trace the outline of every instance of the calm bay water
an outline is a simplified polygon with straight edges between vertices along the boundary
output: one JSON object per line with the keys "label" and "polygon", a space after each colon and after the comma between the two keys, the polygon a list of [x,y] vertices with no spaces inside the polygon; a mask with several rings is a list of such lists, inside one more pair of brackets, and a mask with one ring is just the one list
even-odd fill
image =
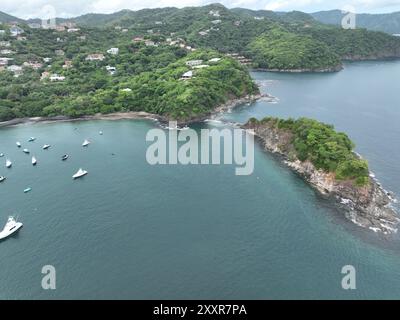
{"label": "calm bay water", "polygon": [[[347,298],[400,298],[400,242],[398,236],[387,238],[359,228],[346,220],[337,207],[321,197],[274,157],[256,146],[254,175],[235,177],[234,166],[150,166],[145,159],[147,130],[158,126],[150,121],[95,121],[87,122],[29,125],[0,129],[0,150],[14,161],[11,171],[0,166],[0,175],[7,175],[7,181],[0,185],[0,224],[11,214],[19,215],[25,226],[18,234],[0,243],[0,299],[34,298],[45,299],[51,298],[192,299]],[[254,77],[261,81],[262,89],[279,98],[277,105],[261,101],[249,106],[245,106],[223,116],[226,120],[242,122],[253,116],[259,118],[269,115],[288,117],[309,116],[334,124],[340,130],[346,131],[357,144],[357,150],[369,159],[371,167],[385,187],[400,196],[400,148],[400,115],[398,91],[399,62],[349,64],[343,72],[335,74],[297,75],[265,73],[254,73]],[[57,273],[57,290],[47,292],[41,288],[41,267],[48,264],[55,266]],[[350,264],[357,269],[357,291],[341,290],[341,267]],[[33,168],[28,157],[15,147],[15,141],[20,141],[38,157],[39,165]],[[71,176],[81,166],[89,171],[89,175],[80,181],[72,181]],[[87,137],[94,142],[84,150],[80,144]],[[40,149],[45,142],[53,146],[48,152]],[[68,162],[62,162],[60,156],[66,153],[71,154]],[[31,135],[38,138],[34,143],[25,142]],[[212,124],[202,124],[193,127],[199,130]],[[25,187],[32,187],[32,193],[23,194]]]}

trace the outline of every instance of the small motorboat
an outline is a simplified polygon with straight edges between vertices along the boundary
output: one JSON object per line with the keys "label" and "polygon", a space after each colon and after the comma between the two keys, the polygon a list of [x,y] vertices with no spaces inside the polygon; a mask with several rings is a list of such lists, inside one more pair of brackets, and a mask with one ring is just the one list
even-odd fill
{"label": "small motorboat", "polygon": [[6,179],[6,177],[2,176],[0,176],[0,183],[5,181]]}
{"label": "small motorboat", "polygon": [[3,229],[0,233],[0,240],[4,239],[8,237],[19,230],[23,225],[22,223],[17,221],[14,217],[10,216],[7,221]]}
{"label": "small motorboat", "polygon": [[6,159],[6,168],[11,168],[12,166],[12,162],[8,159]]}
{"label": "small motorboat", "polygon": [[23,149],[23,151],[25,154],[29,154],[31,152],[27,149]]}
{"label": "small motorboat", "polygon": [[65,154],[67,155],[63,155],[61,159],[63,160],[61,161],[66,161],[69,157],[69,155]]}
{"label": "small motorboat", "polygon": [[50,148],[52,146],[47,144],[46,144],[42,147],[44,151],[45,150],[46,150]]}
{"label": "small motorboat", "polygon": [[4,157],[4,153],[0,153],[0,157]]}
{"label": "small motorboat", "polygon": [[87,147],[90,143],[90,141],[86,140],[85,140],[82,145],[83,147]]}
{"label": "small motorboat", "polygon": [[21,148],[21,143],[20,142],[16,142],[17,147],[20,148]]}
{"label": "small motorboat", "polygon": [[24,193],[28,193],[33,190],[31,189],[33,188],[28,187],[29,188],[24,189]]}
{"label": "small motorboat", "polygon": [[33,156],[32,159],[32,165],[35,166],[37,165],[37,161],[36,157]]}
{"label": "small motorboat", "polygon": [[88,172],[87,171],[82,169],[83,168],[80,168],[77,173],[72,176],[74,178],[72,179],[77,179],[82,177],[88,174]]}
{"label": "small motorboat", "polygon": [[29,142],[33,142],[37,139],[34,137],[30,137],[28,141]]}
{"label": "small motorboat", "polygon": [[99,135],[103,135],[103,132],[101,131],[100,130]]}

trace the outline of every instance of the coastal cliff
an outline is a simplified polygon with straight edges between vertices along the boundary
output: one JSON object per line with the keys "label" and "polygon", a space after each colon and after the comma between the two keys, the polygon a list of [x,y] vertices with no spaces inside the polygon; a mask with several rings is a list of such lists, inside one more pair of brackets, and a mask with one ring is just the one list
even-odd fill
{"label": "coastal cliff", "polygon": [[[265,149],[273,153],[279,154],[283,157],[284,161],[290,168],[296,172],[322,194],[331,197],[341,205],[346,208],[346,217],[358,225],[364,227],[368,228],[376,232],[381,232],[388,234],[397,232],[397,226],[400,221],[398,214],[389,206],[393,200],[390,194],[381,187],[378,182],[370,177],[366,177],[365,182],[361,184],[350,178],[344,179],[338,179],[338,174],[332,171],[322,169],[317,167],[313,162],[315,162],[315,157],[311,156],[309,158],[300,160],[295,145],[294,140],[298,143],[295,132],[291,129],[277,125],[276,119],[268,119],[259,121],[255,119],[252,119],[243,126],[244,129],[253,129],[255,134],[262,142]],[[364,162],[358,155],[351,151],[354,158]]]}

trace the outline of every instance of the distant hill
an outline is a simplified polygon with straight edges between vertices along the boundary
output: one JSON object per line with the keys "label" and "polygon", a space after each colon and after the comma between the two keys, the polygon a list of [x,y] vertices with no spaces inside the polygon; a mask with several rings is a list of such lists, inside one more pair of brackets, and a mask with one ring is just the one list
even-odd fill
{"label": "distant hill", "polygon": [[[356,19],[357,27],[361,28],[365,28],[369,30],[376,31],[380,31],[385,32],[391,34],[400,34],[400,12],[393,12],[395,13],[383,14],[357,14]],[[340,25],[342,19],[344,15],[340,10],[332,10],[330,11],[324,11],[316,12],[311,14],[314,18],[320,22],[325,24]]]}
{"label": "distant hill", "polygon": [[0,11],[0,23],[18,22],[24,22],[24,20],[10,15]]}

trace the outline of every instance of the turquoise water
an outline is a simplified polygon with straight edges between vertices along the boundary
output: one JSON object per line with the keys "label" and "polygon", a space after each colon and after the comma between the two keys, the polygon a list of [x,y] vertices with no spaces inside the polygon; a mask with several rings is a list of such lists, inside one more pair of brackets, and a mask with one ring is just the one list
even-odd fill
{"label": "turquoise water", "polygon": [[[235,176],[233,165],[151,166],[146,162],[146,132],[158,125],[150,121],[127,121],[123,120],[29,125],[0,129],[0,150],[12,159],[14,164],[11,171],[0,165],[0,175],[7,175],[7,181],[0,185],[0,220],[4,222],[9,214],[18,215],[25,226],[18,234],[0,243],[0,299],[106,298],[129,299],[210,299],[343,298],[348,299],[371,298],[400,298],[400,256],[398,236],[384,237],[362,229],[343,218],[343,212],[327,200],[322,198],[276,159],[256,145],[254,174],[250,176]],[[342,72],[336,74],[298,75],[255,73],[254,77],[261,81],[264,89],[280,99],[277,104],[262,102],[240,108],[224,116],[229,121],[243,121],[252,116],[261,117],[267,115],[314,117],[326,121],[347,132],[357,144],[357,150],[370,160],[371,167],[385,187],[400,195],[399,105],[398,90],[399,62],[351,64]],[[357,290],[346,291],[341,288],[341,267],[353,264],[357,271]],[[57,270],[57,289],[48,291],[41,289],[41,267],[50,264]],[[20,141],[36,155],[39,162],[37,167],[32,167],[29,157],[16,148],[15,141]],[[80,166],[89,171],[89,176],[75,182],[70,178]],[[93,142],[86,150],[80,146],[86,137]],[[53,145],[47,152],[40,149],[43,144]],[[60,158],[66,152],[71,157],[63,163]],[[34,143],[25,142],[31,135],[38,138]],[[200,124],[193,127],[198,129],[213,125]],[[22,193],[26,187],[33,187],[29,194]]]}

